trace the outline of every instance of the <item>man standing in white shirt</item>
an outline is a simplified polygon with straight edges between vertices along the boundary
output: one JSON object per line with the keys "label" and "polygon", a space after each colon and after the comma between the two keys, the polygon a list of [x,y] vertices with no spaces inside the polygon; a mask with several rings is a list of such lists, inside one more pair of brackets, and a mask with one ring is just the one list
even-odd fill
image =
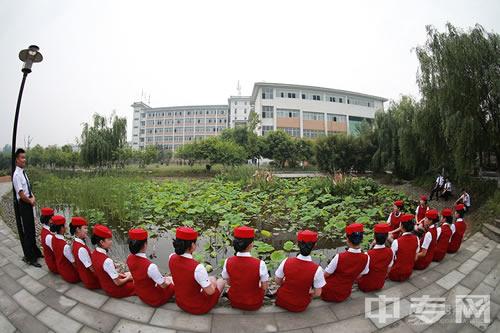
{"label": "man standing in white shirt", "polygon": [[33,211],[35,204],[35,197],[32,191],[30,182],[24,169],[26,164],[26,152],[20,148],[16,150],[15,156],[16,168],[12,177],[13,186],[16,194],[16,203],[20,218],[18,222],[18,231],[24,254],[24,260],[29,264],[36,267],[42,267],[37,261],[37,259],[43,257],[42,253],[36,244],[36,234],[34,222],[34,215]]}
{"label": "man standing in white shirt", "polygon": [[429,201],[431,201],[434,195],[435,193],[436,195],[436,199],[438,202],[440,193],[441,192],[444,186],[444,177],[440,174],[438,174],[438,177],[437,177],[433,188],[429,197]]}

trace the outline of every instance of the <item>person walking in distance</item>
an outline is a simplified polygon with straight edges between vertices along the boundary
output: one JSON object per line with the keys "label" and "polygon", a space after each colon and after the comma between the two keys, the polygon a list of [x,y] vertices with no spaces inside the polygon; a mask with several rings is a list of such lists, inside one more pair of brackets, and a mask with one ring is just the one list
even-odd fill
{"label": "person walking in distance", "polygon": [[22,148],[16,149],[15,156],[16,168],[12,177],[13,186],[16,194],[18,209],[20,216],[21,228],[17,228],[23,232],[19,236],[22,246],[24,254],[24,260],[30,265],[37,267],[42,267],[37,261],[38,258],[42,258],[43,256],[36,243],[36,234],[34,220],[34,207],[36,203],[30,182],[25,170],[26,162],[26,153]]}

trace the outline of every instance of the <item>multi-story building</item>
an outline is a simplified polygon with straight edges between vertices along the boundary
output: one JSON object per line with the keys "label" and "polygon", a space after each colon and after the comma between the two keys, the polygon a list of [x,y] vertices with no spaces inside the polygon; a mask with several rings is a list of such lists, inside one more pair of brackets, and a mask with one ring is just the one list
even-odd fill
{"label": "multi-story building", "polygon": [[212,136],[217,135],[228,127],[228,105],[207,105],[163,107],[153,108],[142,102],[137,102],[132,104],[133,110],[132,148],[137,149],[142,149],[148,145],[156,145],[168,149],[174,150],[178,147],[186,143],[192,142],[196,139],[203,139]]}
{"label": "multi-story building", "polygon": [[310,86],[259,82],[254,85],[252,96],[230,96],[227,105],[209,105],[164,107],[152,108],[143,102],[133,103],[133,117],[132,148],[141,149],[148,145],[155,145],[174,150],[183,144],[218,134],[227,128],[247,123],[250,112],[254,110],[260,119],[260,124],[256,130],[259,135],[264,135],[270,131],[281,129],[293,136],[310,138],[337,133],[356,133],[357,128],[363,120],[372,121],[377,110],[383,110],[386,98],[348,91]]}
{"label": "multi-story building", "polygon": [[231,96],[228,100],[229,112],[229,123],[231,128],[234,128],[235,126],[242,125],[246,124],[251,110],[251,96]]}
{"label": "multi-story building", "polygon": [[281,129],[293,136],[310,138],[337,133],[355,133],[357,127],[363,120],[372,121],[377,110],[383,110],[383,103],[388,100],[382,97],[341,90],[301,85],[257,82],[254,86],[251,98],[251,103],[261,120],[261,125],[258,130],[260,135],[264,135],[270,131]]}

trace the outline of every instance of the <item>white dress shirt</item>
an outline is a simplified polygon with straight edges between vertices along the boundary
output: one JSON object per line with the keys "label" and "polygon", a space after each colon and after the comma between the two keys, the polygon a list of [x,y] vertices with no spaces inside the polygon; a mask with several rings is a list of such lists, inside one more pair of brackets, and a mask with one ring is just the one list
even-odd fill
{"label": "white dress shirt", "polygon": [[[323,270],[321,266],[318,266],[318,267],[315,273],[313,281],[313,286],[316,290],[317,289],[321,288],[326,285],[326,283]],[[285,277],[284,270],[284,266],[287,259],[284,259],[280,264],[275,273],[275,277],[282,279]],[[311,256],[304,256],[300,254],[295,257],[300,260],[307,261],[312,261],[312,260]]]}
{"label": "white dress shirt", "polygon": [[[78,259],[81,261],[85,268],[90,268],[88,267],[92,266],[92,262],[90,256],[90,255],[86,248],[82,247],[80,247],[78,251]],[[85,245],[85,242],[81,239],[77,237],[75,237],[74,240],[75,241],[83,245]]]}
{"label": "white dress shirt", "polygon": [[[67,243],[64,245],[63,252],[63,253],[66,258],[69,262],[74,263],[75,261],[75,259],[72,253],[71,248]],[[57,234],[53,235],[58,239],[62,240],[66,242],[66,241],[63,235]]]}
{"label": "white dress shirt", "polygon": [[425,234],[424,239],[421,245],[421,248],[424,249],[428,249],[432,240],[432,235],[430,231],[427,231]]}
{"label": "white dress shirt", "polygon": [[[338,263],[339,258],[339,254],[337,253],[325,269],[325,272],[332,274],[336,271]],[[370,258],[367,254],[368,259],[366,265],[364,269],[361,273],[360,275],[366,275],[369,271]],[[353,253],[360,253],[362,252],[360,248],[356,249],[354,248],[350,248],[346,251]]]}
{"label": "white dress shirt", "polygon": [[[398,258],[397,257],[398,245],[398,239],[396,239],[392,242],[391,247],[392,250],[394,255],[394,259]],[[418,238],[419,237],[416,237],[417,241],[417,246],[416,253],[420,252],[420,242]],[[401,235],[410,235],[413,233],[409,232],[405,232]]]}
{"label": "white dress shirt", "polygon": [[[386,248],[385,244],[374,244],[376,245],[372,248],[375,249],[381,249]],[[394,255],[393,255],[390,263],[388,267],[389,267],[389,268],[393,266],[394,260]]]}
{"label": "white dress shirt", "polygon": [[[119,275],[117,271],[116,270],[114,263],[112,259],[107,257],[103,263],[103,268],[104,270],[110,277],[113,280],[119,277]],[[95,250],[99,252],[107,255],[107,254],[106,250],[100,247],[96,247],[96,249]]]}
{"label": "white dress shirt", "polygon": [[16,197],[18,201],[20,198],[19,192],[22,190],[26,196],[27,197],[29,197],[29,192],[28,181],[27,175],[23,174],[24,169],[19,167],[20,166],[16,166],[12,179],[13,185],[16,193]]}
{"label": "white dress shirt", "polygon": [[[259,270],[260,280],[261,282],[265,282],[269,280],[269,275],[267,267],[264,261],[260,260],[260,265]],[[228,259],[224,261],[222,273],[222,278],[226,280],[230,278],[226,268],[227,261]],[[251,256],[250,252],[238,252],[237,251],[236,256],[241,257],[251,257]]]}
{"label": "white dress shirt", "polygon": [[[149,263],[151,264],[148,267],[147,272],[148,276],[158,285],[161,285],[165,283],[165,277],[161,274],[157,265],[153,263]],[[147,258],[146,254],[141,252],[136,254],[135,255],[142,258]]]}
{"label": "white dress shirt", "polygon": [[[208,277],[208,273],[206,269],[202,264],[198,264],[195,269],[194,276],[194,277],[196,281],[202,288],[206,288],[211,285]],[[192,259],[194,259],[192,255],[188,253],[185,253],[180,256],[187,258]],[[170,258],[176,253],[172,253],[171,255],[170,253],[169,259],[170,261]],[[174,283],[175,285],[175,280]]]}

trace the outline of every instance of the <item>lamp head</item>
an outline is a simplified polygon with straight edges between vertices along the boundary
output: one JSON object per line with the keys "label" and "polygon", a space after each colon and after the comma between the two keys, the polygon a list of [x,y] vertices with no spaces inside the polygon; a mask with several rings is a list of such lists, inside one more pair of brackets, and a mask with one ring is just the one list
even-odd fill
{"label": "lamp head", "polygon": [[19,58],[24,64],[22,70],[23,73],[30,73],[31,71],[32,64],[40,62],[44,59],[42,55],[39,51],[39,47],[35,45],[31,45],[28,49],[21,50],[19,54]]}

